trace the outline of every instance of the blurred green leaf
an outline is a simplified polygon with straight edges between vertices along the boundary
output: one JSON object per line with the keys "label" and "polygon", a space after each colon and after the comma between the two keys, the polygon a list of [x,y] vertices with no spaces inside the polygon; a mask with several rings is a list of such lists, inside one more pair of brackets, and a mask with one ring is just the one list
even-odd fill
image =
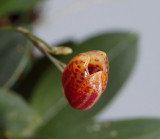
{"label": "blurred green leaf", "polygon": [[[103,108],[105,107],[118,91],[122,85],[123,85],[133,68],[135,63],[137,51],[137,39],[136,35],[132,34],[124,33],[112,33],[110,34],[106,34],[95,37],[84,42],[77,46],[72,47],[74,51],[73,55],[57,57],[63,61],[68,62],[71,58],[79,53],[84,52],[91,50],[100,50],[105,51],[108,55],[110,63],[109,81],[108,86],[106,90],[98,102],[91,110],[87,111],[83,111],[75,110],[69,105],[65,106],[66,100],[60,99],[62,95],[61,75],[55,68],[51,67],[46,73],[40,81],[35,90],[34,96],[32,98],[31,102],[34,107],[40,114],[44,116],[44,124],[41,128],[38,133],[48,136],[52,138],[72,138],[77,135],[77,131],[80,130],[85,129],[89,120],[92,124],[91,118],[96,114]],[[80,132],[80,137],[83,138],[83,132]]]}
{"label": "blurred green leaf", "polygon": [[10,14],[12,13],[23,12],[31,10],[35,5],[36,3],[40,1],[41,0],[0,0],[0,17],[4,15]]}
{"label": "blurred green leaf", "polygon": [[[33,137],[25,137],[23,138],[21,137],[21,138],[18,138],[18,139],[52,139],[48,137],[45,137],[45,136],[33,136]],[[16,138],[17,139],[17,138]]]}
{"label": "blurred green leaf", "polygon": [[40,134],[43,134],[55,139],[64,139],[62,138],[69,139],[159,139],[160,137],[160,120],[156,119],[144,119],[134,120],[120,121],[112,122],[94,123],[93,121],[89,120],[85,122],[79,121],[75,124],[71,123],[73,122],[72,118],[67,117],[63,116],[63,119],[70,122],[66,122],[62,121],[58,116],[60,115],[57,115],[54,120],[54,124],[50,125],[49,127],[45,128],[40,131]]}
{"label": "blurred green leaf", "polygon": [[35,128],[41,123],[41,119],[30,107],[22,98],[13,92],[10,91],[5,89],[0,89],[0,131],[3,132],[6,137],[16,137],[27,136],[31,135]]}
{"label": "blurred green leaf", "polygon": [[38,110],[36,111],[40,113],[39,114],[43,115],[57,103],[57,102],[62,96],[61,78],[61,74],[60,71],[57,70],[56,67],[52,66],[50,66],[46,72],[45,70],[45,72],[41,78],[37,86],[33,92],[34,92],[32,96],[31,103],[31,104],[35,110]]}
{"label": "blurred green leaf", "polygon": [[137,54],[137,45],[138,39],[136,35],[131,33],[108,33],[110,34],[105,34],[94,37],[88,40],[81,44],[80,44],[78,48],[74,48],[73,51],[76,52],[76,56],[79,53],[85,52],[91,50],[101,50],[107,53],[109,60],[109,79],[107,87],[99,101],[96,104],[91,110],[87,111],[83,114],[85,118],[86,117],[89,116],[89,117],[94,115],[107,105],[118,92],[118,91],[123,85],[127,79],[134,68],[136,60]]}
{"label": "blurred green leaf", "polygon": [[29,60],[29,47],[27,44],[28,41],[27,40],[24,36],[19,33],[10,31],[0,31],[0,39],[1,37],[0,46],[0,66],[1,64],[0,73],[0,86],[6,85],[4,86],[8,87],[12,86],[22,72],[24,68],[27,64]]}
{"label": "blurred green leaf", "polygon": [[[108,55],[110,63],[109,81],[108,86],[106,90],[103,94],[102,96],[95,106],[90,110],[82,113],[80,111],[76,111],[74,112],[78,115],[80,114],[83,120],[83,115],[86,118],[94,115],[102,109],[113,97],[115,95],[126,80],[128,76],[132,70],[133,69],[136,57],[137,49],[137,38],[134,34],[122,33],[109,33],[111,34],[107,34],[101,35],[97,37],[92,38],[77,46],[74,45],[72,48],[74,53],[70,55],[66,56],[60,56],[57,58],[68,63],[73,57],[79,53],[84,52],[91,50],[100,50],[105,51]],[[40,114],[45,115],[46,112],[50,109],[54,108],[54,104],[57,105],[59,104],[61,108],[62,107],[60,103],[60,97],[62,97],[62,94],[61,75],[63,75],[58,72],[56,68],[50,67],[49,71],[47,72],[46,73],[40,81],[33,93],[34,94],[31,100],[31,102],[33,106]],[[64,111],[68,112],[74,110],[69,106],[67,106]]]}

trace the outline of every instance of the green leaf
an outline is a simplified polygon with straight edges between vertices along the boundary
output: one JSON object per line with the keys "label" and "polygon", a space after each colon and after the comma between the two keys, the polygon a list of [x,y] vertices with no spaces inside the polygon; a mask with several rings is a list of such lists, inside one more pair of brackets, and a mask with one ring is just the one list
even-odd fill
{"label": "green leaf", "polygon": [[[110,122],[98,123],[93,121],[90,117],[97,113],[101,109],[109,102],[118,91],[123,84],[127,78],[132,69],[133,69],[136,57],[137,49],[137,39],[135,35],[129,34],[109,34],[105,35],[91,39],[86,42],[82,43],[79,48],[75,48],[75,53],[67,59],[60,58],[65,61],[67,61],[74,55],[80,52],[96,49],[106,51],[109,57],[110,63],[109,83],[107,89],[104,93],[96,106],[87,112],[74,110],[68,105],[61,110],[54,114],[50,122],[45,125],[39,130],[38,134],[44,135],[56,139],[63,139],[61,138],[69,139],[73,138],[80,139],[114,139],[112,138],[119,139],[156,139],[160,138],[160,119],[148,119],[130,120],[124,121]],[[47,78],[52,78],[49,80],[55,80],[60,83],[60,79],[57,76],[58,73],[53,68],[52,72],[52,76],[49,71],[48,76],[40,85],[44,84],[47,80]],[[40,94],[42,98],[50,94],[51,92],[46,91]],[[56,85],[52,88],[59,88],[59,93],[61,90],[61,88]],[[46,102],[42,100],[44,99],[40,99],[43,104]],[[59,110],[59,105],[57,105],[57,110]],[[47,84],[46,82],[46,88],[49,87]],[[55,97],[58,94],[58,93],[55,93]],[[38,104],[38,98],[36,103]],[[55,105],[55,99],[53,103]],[[38,97],[38,91],[37,94]]]}
{"label": "green leaf", "polygon": [[[58,115],[53,122],[55,123],[46,128],[40,131],[40,133],[48,136],[55,139],[64,139],[62,138],[69,139],[118,139],[159,139],[160,137],[160,120],[156,119],[141,119],[121,121],[107,122],[100,123],[96,123],[90,120],[89,121],[83,122],[79,121],[79,122],[73,125],[72,123],[72,119],[67,117],[66,119],[67,123],[63,121],[59,121]],[[65,114],[63,118],[64,120],[65,116]]]}
{"label": "green leaf", "polygon": [[1,0],[0,3],[0,17],[4,15],[10,14],[12,13],[23,12],[31,10],[35,5],[36,3],[40,1],[41,0]]}
{"label": "green leaf", "polygon": [[[134,34],[122,33],[108,33],[110,34],[105,34],[92,38],[77,46],[74,45],[72,48],[74,53],[70,55],[66,56],[58,56],[58,59],[67,63],[76,55],[79,53],[84,52],[91,50],[100,50],[105,51],[108,55],[110,63],[109,80],[108,86],[106,90],[98,102],[91,110],[82,113],[79,111],[74,112],[78,115],[80,114],[83,120],[83,115],[86,118],[94,115],[102,109],[111,100],[118,91],[120,88],[124,83],[132,70],[133,69],[136,57],[137,49],[137,38]],[[61,106],[60,101],[61,103],[60,97],[63,97],[62,94],[61,75],[63,75],[59,73],[56,68],[50,67],[49,71],[44,76],[40,81],[36,88],[34,92],[34,94],[31,100],[31,102],[33,106],[40,114],[45,115],[49,108],[50,109],[54,108],[54,105],[58,105],[59,104],[61,108],[63,104],[64,106],[64,101]],[[67,106],[64,111],[68,112],[74,110],[68,106]]]}
{"label": "green leaf", "polygon": [[0,89],[0,131],[7,137],[17,137],[30,136],[36,127],[41,123],[41,119],[30,107],[22,98],[13,92],[10,91],[5,89]]}
{"label": "green leaf", "polygon": [[[71,58],[79,53],[84,52],[91,50],[100,50],[105,51],[108,55],[110,63],[109,81],[108,86],[106,90],[98,102],[91,110],[87,111],[83,111],[75,110],[69,105],[65,106],[66,100],[60,99],[62,95],[61,75],[55,68],[51,67],[49,70],[40,81],[35,90],[34,96],[31,102],[34,107],[40,114],[44,116],[44,124],[41,128],[38,133],[48,136],[52,138],[60,138],[64,135],[67,139],[68,135],[70,138],[76,136],[78,129],[83,130],[84,126],[88,121],[92,123],[91,117],[92,117],[96,114],[109,103],[112,98],[118,93],[118,91],[124,83],[128,77],[134,66],[136,57],[137,49],[137,38],[134,34],[120,33],[114,33],[110,34],[106,34],[95,37],[89,40],[82,43],[78,46],[73,47],[74,52],[73,55],[57,57],[63,61],[68,62]],[[79,135],[83,137],[83,132]]]}
{"label": "green leaf", "polygon": [[6,85],[4,86],[9,87],[10,87],[13,85],[28,63],[29,61],[29,54],[30,50],[28,45],[27,44],[27,40],[24,36],[19,33],[10,31],[0,31],[0,36],[1,40],[0,45],[0,66],[1,64],[0,73],[0,86]]}
{"label": "green leaf", "polygon": [[34,92],[32,96],[31,103],[31,104],[33,107],[39,114],[44,115],[47,111],[53,107],[54,107],[54,103],[55,105],[62,97],[62,92],[61,79],[61,75],[60,71],[57,70],[56,67],[52,66],[51,65],[41,78],[37,86],[33,92]]}
{"label": "green leaf", "polygon": [[[27,137],[28,138],[24,137],[24,138],[21,137],[20,139],[52,139],[48,137],[45,137],[45,136],[32,136],[32,137]],[[19,138],[18,139],[19,139]]]}
{"label": "green leaf", "polygon": [[119,33],[112,33],[110,34],[102,35],[91,39],[81,44],[80,47],[83,50],[79,50],[79,52],[97,49],[101,50],[106,52],[108,56],[110,62],[109,63],[110,68],[109,71],[109,79],[108,83],[107,88],[100,99],[97,103],[94,108],[89,111],[87,111],[84,115],[92,116],[94,115],[106,106],[118,92],[118,91],[123,85],[128,78],[130,74],[134,68],[136,60],[137,54],[137,37],[135,34]]}

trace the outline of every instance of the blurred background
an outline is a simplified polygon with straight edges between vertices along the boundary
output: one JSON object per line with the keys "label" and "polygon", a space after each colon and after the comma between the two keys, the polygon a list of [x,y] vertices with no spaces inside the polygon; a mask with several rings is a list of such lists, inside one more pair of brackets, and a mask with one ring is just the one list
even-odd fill
{"label": "blurred background", "polygon": [[160,0],[64,0],[48,0],[43,3],[43,5],[38,5],[37,9],[41,9],[41,18],[34,25],[34,31],[37,35],[53,45],[55,45],[65,40],[72,39],[80,42],[93,35],[103,33],[101,32],[119,31],[123,30],[135,32],[139,35],[139,52],[136,67],[130,78],[120,91],[120,92],[114,99],[110,104],[106,111],[105,108],[102,113],[98,116],[98,120],[111,119],[120,119],[138,117],[160,117],[160,113],[159,109],[160,103],[159,99],[160,97],[160,73],[159,75],[160,67],[160,53],[159,55],[160,49],[159,44],[160,34],[159,36],[160,30]]}
{"label": "blurred background", "polygon": [[[41,139],[57,139],[64,138],[89,139],[87,138],[101,139],[105,138],[112,139],[112,137],[126,139],[130,138],[139,139],[158,139],[160,136],[160,120],[155,118],[160,118],[160,113],[159,109],[160,103],[160,85],[159,81],[160,77],[160,53],[159,41],[160,39],[160,0],[26,0],[0,0],[0,138],[7,139],[32,137],[32,139],[39,139],[39,137],[44,137]],[[110,65],[110,69],[108,87],[101,98],[91,110],[85,112],[72,109],[65,99],[62,93],[61,77],[62,73],[56,69],[54,65],[37,50],[24,35],[13,31],[6,31],[8,28],[4,30],[3,26],[23,26],[37,36],[48,43],[52,46],[70,46],[73,50],[72,54],[65,56],[60,56],[54,55],[54,57],[67,63],[74,56],[82,52],[97,49],[104,51],[108,54]],[[36,40],[33,44],[38,44],[40,40]],[[138,40],[138,55],[137,52],[137,38]],[[127,77],[131,73],[130,78],[126,81]]]}

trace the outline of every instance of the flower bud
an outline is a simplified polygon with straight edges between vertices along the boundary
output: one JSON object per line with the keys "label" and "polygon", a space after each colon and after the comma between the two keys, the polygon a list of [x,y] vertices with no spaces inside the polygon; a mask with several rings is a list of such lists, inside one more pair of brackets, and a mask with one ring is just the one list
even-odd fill
{"label": "flower bud", "polygon": [[81,53],[74,57],[69,63],[65,69],[62,76],[62,82],[64,90],[64,94],[71,106],[76,109],[83,110],[87,110],[91,108],[98,100],[105,89],[107,85],[108,80],[109,64],[108,59],[105,53],[101,51],[97,50],[93,50],[95,51],[90,51],[85,53]]}

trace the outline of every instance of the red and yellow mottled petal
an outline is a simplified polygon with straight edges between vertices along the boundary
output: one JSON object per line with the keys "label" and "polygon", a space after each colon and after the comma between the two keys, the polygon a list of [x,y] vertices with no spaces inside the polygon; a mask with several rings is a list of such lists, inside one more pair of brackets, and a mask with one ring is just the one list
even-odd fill
{"label": "red and yellow mottled petal", "polygon": [[72,95],[72,93],[74,93],[81,85],[86,79],[88,76],[89,75],[88,70],[88,66],[89,58],[87,54],[81,53],[83,54],[80,54],[76,56],[70,61],[68,65],[65,69],[62,76],[62,81],[64,89],[66,93]]}
{"label": "red and yellow mottled petal", "polygon": [[97,101],[103,92],[107,85],[108,80],[108,76],[106,72],[102,71],[98,71],[100,72],[97,72],[91,75],[86,79],[82,85],[77,91],[73,93],[71,98],[68,98],[71,105],[73,107],[77,109],[83,110],[87,110],[93,106]]}
{"label": "red and yellow mottled petal", "polygon": [[108,79],[109,66],[108,59],[105,53],[101,51],[95,50],[96,51],[91,51],[84,53],[82,53],[74,57],[69,63],[65,69],[62,76],[62,82],[64,90],[64,94],[69,102],[73,108],[81,110],[87,110],[91,108],[96,102],[99,98],[103,92],[107,85]]}

